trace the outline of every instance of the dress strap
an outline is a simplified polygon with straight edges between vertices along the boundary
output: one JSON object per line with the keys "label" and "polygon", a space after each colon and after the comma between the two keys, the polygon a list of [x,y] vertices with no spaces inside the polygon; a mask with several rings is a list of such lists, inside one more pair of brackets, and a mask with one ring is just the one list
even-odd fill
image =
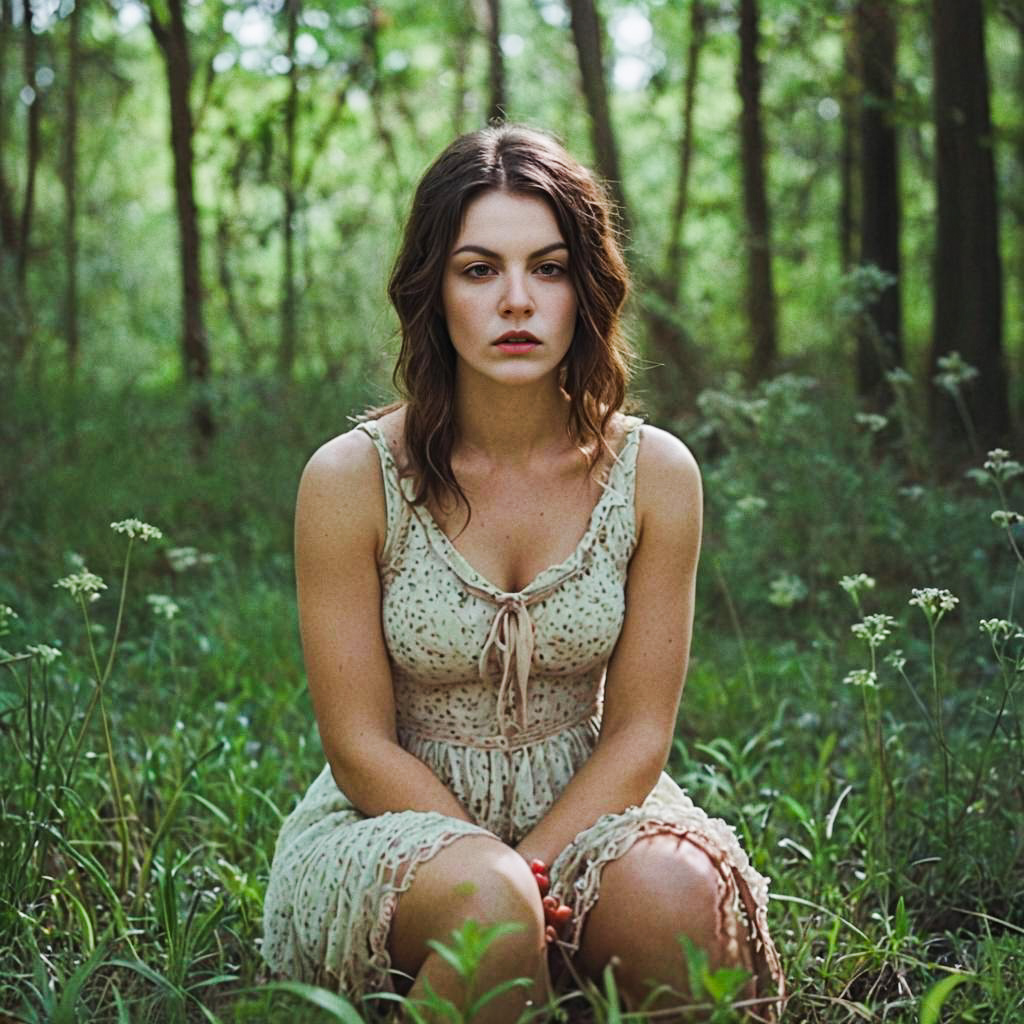
{"label": "dress strap", "polygon": [[380,557],[381,567],[389,566],[393,560],[396,539],[399,535],[403,519],[408,515],[407,505],[402,492],[398,469],[386,438],[377,421],[367,420],[357,424],[356,428],[366,434],[372,441],[377,451],[385,494],[387,523],[385,540]]}

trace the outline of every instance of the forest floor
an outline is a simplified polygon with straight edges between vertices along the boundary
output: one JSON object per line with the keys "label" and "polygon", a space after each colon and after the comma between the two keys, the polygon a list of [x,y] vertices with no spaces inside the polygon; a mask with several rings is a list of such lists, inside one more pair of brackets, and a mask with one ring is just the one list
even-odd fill
{"label": "forest floor", "polygon": [[[311,988],[267,985],[259,954],[262,902],[277,829],[324,761],[305,687],[296,623],[291,554],[291,516],[297,479],[306,456],[360,408],[360,395],[249,381],[214,396],[220,432],[202,461],[190,450],[183,402],[167,394],[14,395],[0,501],[0,1018],[24,1021],[358,1021],[372,1012]],[[783,376],[751,392],[734,385],[703,395],[698,416],[658,421],[690,442],[703,468],[708,507],[692,662],[668,770],[708,812],[734,824],[755,866],[772,879],[770,919],[791,987],[787,1021],[1020,1022],[1024,1017],[1024,749],[1021,711],[1024,635],[1015,619],[1021,575],[1020,467],[1008,452],[968,452],[960,466],[940,465],[908,404],[887,423],[862,415],[814,379]],[[731,979],[691,963],[718,1022],[733,1020]],[[595,1023],[656,1018],[622,1011],[607,984],[588,988],[584,1004]],[[129,516],[159,528],[158,539]]]}

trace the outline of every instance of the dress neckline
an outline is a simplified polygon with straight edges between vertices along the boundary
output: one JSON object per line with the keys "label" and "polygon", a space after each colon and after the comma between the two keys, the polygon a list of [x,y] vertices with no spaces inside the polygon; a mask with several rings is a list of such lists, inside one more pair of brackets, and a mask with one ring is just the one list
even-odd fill
{"label": "dress neckline", "polygon": [[499,587],[474,567],[456,547],[427,508],[413,503],[413,488],[411,477],[401,477],[388,441],[377,420],[365,421],[359,425],[370,433],[380,456],[386,463],[392,479],[414,515],[434,541],[434,549],[462,581],[499,603],[518,602],[526,603],[539,592],[546,593],[577,571],[592,546],[609,509],[631,503],[635,494],[635,488],[625,488],[623,479],[635,471],[635,453],[630,450],[638,445],[643,418],[626,414],[625,437],[606,473],[606,479],[598,481],[603,491],[591,511],[586,528],[573,550],[566,558],[541,570],[520,590],[508,591]]}

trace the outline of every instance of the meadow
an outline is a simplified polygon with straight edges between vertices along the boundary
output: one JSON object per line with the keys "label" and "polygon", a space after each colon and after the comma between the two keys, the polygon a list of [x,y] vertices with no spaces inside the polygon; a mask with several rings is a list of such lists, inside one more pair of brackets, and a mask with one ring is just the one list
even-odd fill
{"label": "meadow", "polygon": [[[1020,696],[1024,649],[1017,605],[1024,538],[1013,506],[1022,466],[1006,450],[937,456],[920,426],[922,398],[907,379],[889,419],[860,412],[823,378],[783,374],[750,390],[733,378],[701,395],[696,414],[658,420],[688,439],[703,467],[708,506],[693,654],[669,770],[701,805],[735,825],[756,866],[773,879],[770,915],[791,988],[787,1021],[1014,1022],[1024,1019],[1024,786]],[[14,484],[0,506],[0,744],[0,1020],[59,1022],[373,1020],[388,1004],[352,1006],[322,990],[269,983],[259,956],[261,903],[277,829],[323,761],[303,677],[293,592],[290,535],[295,484],[306,456],[369,400],[356,389],[236,381],[214,397],[223,429],[205,458],[197,462],[180,427],[186,411],[178,391],[18,389],[5,471]],[[666,1019],[621,1009],[609,978],[537,1014],[601,1022]],[[691,952],[691,975],[718,1022],[743,1019],[728,1005],[737,979],[709,972]],[[469,972],[486,934],[455,936],[455,955]]]}

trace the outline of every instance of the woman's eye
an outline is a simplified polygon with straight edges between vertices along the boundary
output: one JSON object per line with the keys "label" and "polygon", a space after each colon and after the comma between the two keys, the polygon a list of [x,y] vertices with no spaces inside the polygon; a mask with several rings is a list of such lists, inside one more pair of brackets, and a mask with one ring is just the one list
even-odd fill
{"label": "woman's eye", "polygon": [[491,268],[484,264],[473,264],[466,268],[464,272],[468,277],[480,279],[491,275]]}
{"label": "woman's eye", "polygon": [[541,276],[554,277],[558,276],[564,272],[565,268],[558,263],[551,262],[540,265],[536,270]]}

